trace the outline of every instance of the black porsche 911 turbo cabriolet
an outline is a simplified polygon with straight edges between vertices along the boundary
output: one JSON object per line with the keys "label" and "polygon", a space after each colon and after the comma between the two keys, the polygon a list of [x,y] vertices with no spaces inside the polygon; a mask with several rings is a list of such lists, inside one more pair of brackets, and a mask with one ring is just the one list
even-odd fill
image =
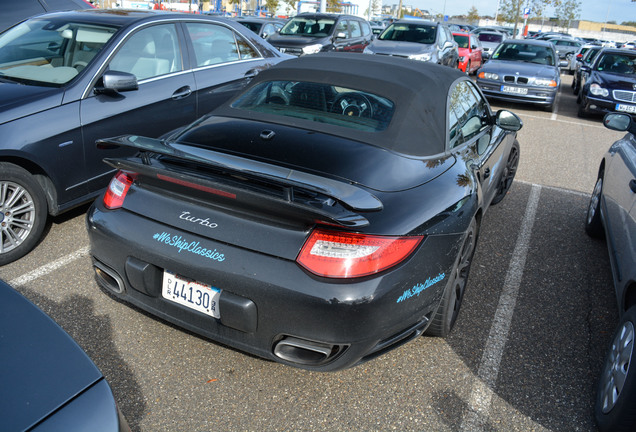
{"label": "black porsche 911 turbo cabriolet", "polygon": [[130,135],[101,140],[100,147],[130,146],[141,153],[136,157],[106,159],[118,171],[104,195],[93,204],[86,217],[97,282],[114,295],[168,321],[222,343],[268,359],[310,370],[335,371],[366,361],[424,333],[444,337],[450,333],[459,312],[482,219],[489,205],[501,201],[509,190],[518,165],[520,148],[515,136],[523,122],[510,111],[493,112],[477,86],[461,72],[425,62],[345,53],[325,53],[289,60],[259,74],[240,95],[189,126],[159,139]]}

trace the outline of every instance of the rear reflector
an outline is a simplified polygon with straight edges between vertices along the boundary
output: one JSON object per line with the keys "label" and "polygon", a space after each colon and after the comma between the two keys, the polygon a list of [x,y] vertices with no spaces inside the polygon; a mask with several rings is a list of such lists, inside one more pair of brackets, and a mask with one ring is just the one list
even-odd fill
{"label": "rear reflector", "polygon": [[112,179],[104,196],[103,201],[106,208],[111,209],[116,209],[122,207],[124,200],[129,189],[135,178],[135,174],[122,171],[118,171]]}
{"label": "rear reflector", "polygon": [[312,232],[298,256],[297,261],[302,267],[315,274],[321,276],[335,278],[352,278],[370,275],[380,272],[398,264],[408,257],[422,241],[423,236],[402,237],[376,236],[319,229]]}

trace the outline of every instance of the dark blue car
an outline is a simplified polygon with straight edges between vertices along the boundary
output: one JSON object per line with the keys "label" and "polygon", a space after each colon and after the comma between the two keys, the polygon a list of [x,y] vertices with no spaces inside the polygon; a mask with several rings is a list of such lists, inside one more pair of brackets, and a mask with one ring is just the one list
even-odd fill
{"label": "dark blue car", "polygon": [[235,21],[198,15],[166,12],[88,9],[83,11],[50,13],[28,20],[0,34],[0,216],[0,265],[13,261],[31,250],[39,241],[48,215],[56,215],[95,198],[106,185],[114,171],[101,161],[108,156],[123,155],[130,152],[95,147],[95,141],[102,137],[128,133],[148,135],[154,137],[193,121],[229,98],[259,72],[285,58],[277,50]]}
{"label": "dark blue car", "polygon": [[577,100],[579,104],[578,117],[584,117],[592,113],[624,112],[636,117],[636,51],[624,49],[606,49],[600,51],[591,65],[581,65],[582,72],[580,85],[581,89]]}
{"label": "dark blue car", "polygon": [[118,409],[109,385],[100,371],[73,339],[56,323],[32,303],[4,282],[0,280],[0,403],[2,416],[0,429],[4,431],[56,431],[75,432],[84,431],[107,432],[130,431],[126,421]]}
{"label": "dark blue car", "polygon": [[636,319],[636,140],[633,136],[636,132],[636,123],[626,114],[611,113],[605,116],[604,123],[609,129],[629,132],[626,136],[613,144],[603,158],[600,165],[598,176],[590,202],[585,225],[587,233],[594,237],[605,236],[607,244],[619,310],[620,322],[615,332],[600,378],[595,410],[596,419],[601,431],[615,432],[636,430],[636,367],[633,363],[636,359],[634,347]]}

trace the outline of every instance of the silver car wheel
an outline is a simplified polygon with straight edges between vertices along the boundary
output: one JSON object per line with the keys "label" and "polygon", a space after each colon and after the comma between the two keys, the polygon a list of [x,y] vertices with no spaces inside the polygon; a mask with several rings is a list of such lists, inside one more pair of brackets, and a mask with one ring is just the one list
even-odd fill
{"label": "silver car wheel", "polygon": [[33,229],[36,211],[34,201],[28,191],[16,183],[5,181],[0,183],[0,253],[5,253],[15,249],[26,240]]}
{"label": "silver car wheel", "polygon": [[608,354],[608,358],[601,376],[600,392],[602,413],[607,414],[614,408],[619,398],[622,391],[628,374],[634,347],[634,327],[633,323],[629,321],[625,321],[619,331],[618,331]]}

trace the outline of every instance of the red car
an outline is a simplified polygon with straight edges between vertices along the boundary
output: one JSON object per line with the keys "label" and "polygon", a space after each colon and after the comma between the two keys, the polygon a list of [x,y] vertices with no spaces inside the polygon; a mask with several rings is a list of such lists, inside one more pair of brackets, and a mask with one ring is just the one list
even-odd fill
{"label": "red car", "polygon": [[458,32],[454,32],[453,36],[458,45],[459,57],[459,61],[458,68],[468,74],[473,74],[480,68],[483,62],[482,55],[483,50],[480,42],[476,35],[470,33]]}

